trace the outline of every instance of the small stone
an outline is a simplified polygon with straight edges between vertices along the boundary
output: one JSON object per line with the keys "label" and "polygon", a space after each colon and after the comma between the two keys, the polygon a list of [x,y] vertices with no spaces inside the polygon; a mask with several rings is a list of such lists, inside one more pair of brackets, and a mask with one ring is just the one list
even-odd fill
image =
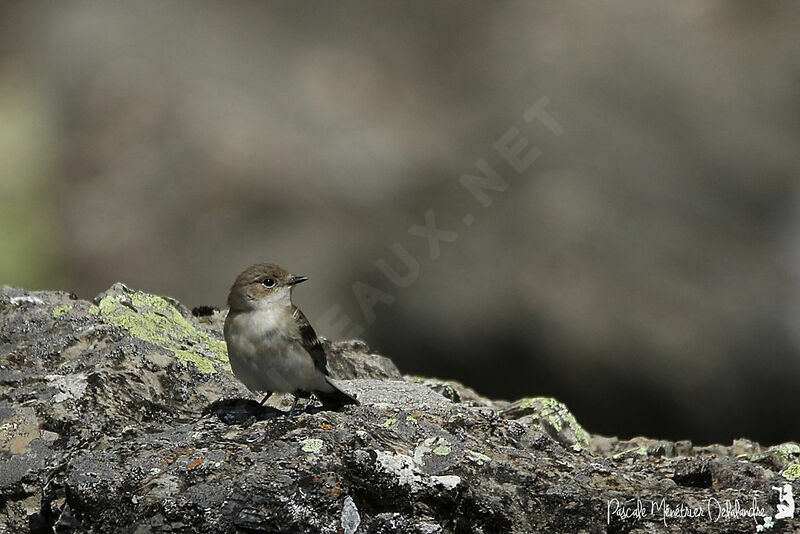
{"label": "small stone", "polygon": [[319,452],[323,446],[323,440],[316,438],[310,438],[303,441],[302,451],[306,452],[313,453]]}
{"label": "small stone", "polygon": [[352,498],[348,495],[344,501],[341,516],[341,526],[344,534],[354,534],[360,525],[361,519],[359,512]]}

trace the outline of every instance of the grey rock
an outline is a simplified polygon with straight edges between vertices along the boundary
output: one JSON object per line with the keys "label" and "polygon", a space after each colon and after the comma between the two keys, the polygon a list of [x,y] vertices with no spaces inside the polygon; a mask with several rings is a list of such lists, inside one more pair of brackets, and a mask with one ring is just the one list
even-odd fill
{"label": "grey rock", "polygon": [[359,512],[353,500],[350,496],[346,496],[344,501],[341,519],[341,526],[344,534],[354,534],[358,528],[361,521]]}
{"label": "grey rock", "polygon": [[[718,520],[680,516],[665,522],[658,513],[626,518],[611,512],[612,503],[667,502],[670,506],[705,507],[709,502],[751,504],[756,498],[767,514],[776,514],[778,487],[790,486],[800,495],[800,446],[793,442],[769,448],[746,440],[706,447],[641,438],[627,440],[589,435],[561,402],[547,398],[527,398],[510,403],[483,398],[458,382],[402,376],[389,359],[372,353],[361,341],[326,343],[331,368],[343,387],[362,402],[333,413],[311,406],[294,417],[271,408],[268,417],[253,417],[239,424],[226,424],[219,413],[220,399],[247,404],[253,396],[231,375],[219,329],[221,314],[213,310],[197,318],[177,302],[116,285],[90,303],[61,292],[29,292],[8,288],[0,289],[0,532],[348,532],[721,532],[754,532],[753,518],[734,514]],[[778,519],[775,529],[790,531],[799,527],[797,519]]]}

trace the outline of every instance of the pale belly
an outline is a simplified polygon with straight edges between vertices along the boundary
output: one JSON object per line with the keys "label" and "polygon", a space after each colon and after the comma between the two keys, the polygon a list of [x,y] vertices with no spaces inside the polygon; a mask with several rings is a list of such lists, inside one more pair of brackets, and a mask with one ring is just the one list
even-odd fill
{"label": "pale belly", "polygon": [[263,392],[294,393],[300,390],[309,392],[317,390],[328,391],[330,387],[323,374],[315,368],[313,360],[296,337],[292,336],[287,326],[280,324],[280,320],[263,312],[252,312],[245,314],[239,314],[226,323],[225,333],[230,363],[235,376],[253,392]]}

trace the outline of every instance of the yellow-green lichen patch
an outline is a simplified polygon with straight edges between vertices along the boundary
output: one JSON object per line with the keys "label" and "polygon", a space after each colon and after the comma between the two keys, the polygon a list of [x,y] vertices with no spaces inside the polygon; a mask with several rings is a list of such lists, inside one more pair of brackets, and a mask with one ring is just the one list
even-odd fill
{"label": "yellow-green lichen patch", "polygon": [[381,426],[385,428],[391,428],[391,427],[396,425],[398,421],[397,418],[391,417],[392,418],[387,418],[382,424]]}
{"label": "yellow-green lichen patch", "polygon": [[573,450],[580,451],[587,447],[589,442],[589,434],[578,422],[574,416],[562,402],[550,397],[533,397],[517,400],[501,413],[504,417],[512,419],[522,419],[537,420],[544,426],[549,426],[571,445]]}
{"label": "yellow-green lichen patch", "polygon": [[796,463],[793,463],[780,474],[786,479],[792,481],[797,480],[800,476],[800,464]]}
{"label": "yellow-green lichen patch", "polygon": [[227,365],[228,358],[225,343],[215,339],[205,332],[197,328],[188,321],[172,306],[163,298],[141,292],[135,292],[130,294],[105,296],[93,312],[100,315],[104,322],[125,328],[135,337],[151,343],[173,352],[181,363],[185,365],[191,362],[203,373],[212,373],[216,372],[215,363]]}
{"label": "yellow-green lichen patch", "polygon": [[451,447],[448,445],[440,445],[433,449],[433,453],[440,456],[444,456],[449,455],[452,451]]}
{"label": "yellow-green lichen patch", "polygon": [[796,443],[784,443],[770,448],[769,450],[774,456],[781,466],[787,464],[800,454],[800,446]]}
{"label": "yellow-green lichen patch", "polygon": [[70,305],[59,305],[54,308],[52,313],[54,318],[58,318],[72,310],[72,306]]}
{"label": "yellow-green lichen patch", "polygon": [[487,464],[492,461],[491,457],[476,451],[467,449],[465,452],[467,458],[472,461],[479,465]]}
{"label": "yellow-green lichen patch", "polygon": [[742,459],[757,463],[762,462],[767,462],[780,469],[791,463],[794,459],[800,455],[800,446],[796,443],[790,442],[770,447],[767,449],[752,453],[747,452],[737,455],[737,459]]}
{"label": "yellow-green lichen patch", "polygon": [[443,438],[439,437],[432,437],[424,440],[423,445],[431,450],[435,455],[440,456],[444,456],[448,455],[452,452],[452,448],[447,440]]}
{"label": "yellow-green lichen patch", "polygon": [[310,438],[303,441],[302,450],[305,452],[314,453],[318,452],[322,449],[323,445],[323,440],[316,438]]}
{"label": "yellow-green lichen patch", "polygon": [[611,457],[616,460],[628,457],[643,456],[647,456],[648,454],[646,449],[642,446],[638,446],[615,454]]}

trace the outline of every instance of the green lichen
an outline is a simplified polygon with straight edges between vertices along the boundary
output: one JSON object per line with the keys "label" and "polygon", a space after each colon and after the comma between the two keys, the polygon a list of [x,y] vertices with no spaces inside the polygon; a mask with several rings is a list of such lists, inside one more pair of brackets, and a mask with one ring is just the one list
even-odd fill
{"label": "green lichen", "polygon": [[416,417],[409,415],[407,415],[405,421],[414,425],[418,425],[418,420]]}
{"label": "green lichen", "polygon": [[89,313],[100,315],[104,322],[122,327],[129,331],[133,336],[173,352],[179,361],[186,366],[191,361],[201,373],[216,373],[215,364],[227,364],[228,359],[225,343],[215,339],[205,332],[197,328],[188,321],[171,305],[163,298],[141,292],[135,292],[130,294],[107,296],[100,301],[99,305],[90,309]]}
{"label": "green lichen", "polygon": [[570,441],[574,450],[579,451],[583,450],[588,444],[590,436],[564,404],[551,397],[531,397],[515,402],[512,408],[515,411],[530,411],[532,416],[541,421],[545,421],[554,429]]}
{"label": "green lichen", "polygon": [[398,421],[397,418],[392,417],[387,419],[383,422],[381,426],[385,428],[390,428],[395,425],[396,425]]}
{"label": "green lichen", "polygon": [[772,449],[786,455],[800,455],[800,444],[790,442],[774,446]]}
{"label": "green lichen", "polygon": [[648,454],[646,449],[642,446],[638,446],[615,454],[611,457],[616,460],[626,457],[633,456],[647,456]]}
{"label": "green lichen", "polygon": [[54,308],[52,313],[53,317],[57,319],[58,318],[72,310],[72,306],[70,305],[59,305]]}
{"label": "green lichen", "polygon": [[787,468],[780,474],[786,479],[792,481],[796,480],[800,478],[800,464],[794,463]]}
{"label": "green lichen", "polygon": [[737,459],[742,459],[757,463],[762,462],[767,462],[771,463],[775,466],[781,468],[792,462],[794,458],[800,455],[800,446],[796,443],[790,442],[770,447],[767,449],[752,453],[744,453],[737,455]]}
{"label": "green lichen", "polygon": [[800,455],[800,446],[796,443],[785,443],[770,448],[769,450],[778,461],[779,465],[786,465],[796,456]]}
{"label": "green lichen", "polygon": [[323,440],[316,438],[310,438],[303,441],[302,451],[306,452],[313,453],[319,452],[323,446]]}
{"label": "green lichen", "polygon": [[423,440],[423,445],[428,448],[432,448],[432,452],[437,455],[442,456],[449,455],[452,451],[450,444],[446,439],[439,437],[431,437]]}
{"label": "green lichen", "polygon": [[452,448],[450,446],[446,445],[440,445],[433,449],[433,453],[440,456],[444,456],[448,455],[452,452]]}
{"label": "green lichen", "polygon": [[492,461],[491,457],[476,451],[467,449],[465,452],[466,456],[471,460],[480,465],[486,464]]}

